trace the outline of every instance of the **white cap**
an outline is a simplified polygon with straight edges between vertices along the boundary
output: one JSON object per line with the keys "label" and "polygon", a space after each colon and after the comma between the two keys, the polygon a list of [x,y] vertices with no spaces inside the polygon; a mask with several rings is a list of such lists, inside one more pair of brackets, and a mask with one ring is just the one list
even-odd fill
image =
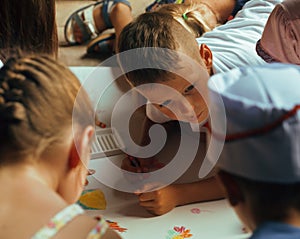
{"label": "white cap", "polygon": [[[279,183],[287,183],[300,182],[300,106],[300,90],[300,66],[283,64],[278,63],[261,66],[236,69],[226,73],[213,76],[209,81],[209,85],[211,101],[213,102],[216,97],[221,97],[224,103],[227,121],[226,140],[224,148],[218,161],[218,166],[222,169],[228,172],[239,176],[257,181]],[[218,138],[218,132],[213,137]],[[215,108],[220,107],[216,104]]]}

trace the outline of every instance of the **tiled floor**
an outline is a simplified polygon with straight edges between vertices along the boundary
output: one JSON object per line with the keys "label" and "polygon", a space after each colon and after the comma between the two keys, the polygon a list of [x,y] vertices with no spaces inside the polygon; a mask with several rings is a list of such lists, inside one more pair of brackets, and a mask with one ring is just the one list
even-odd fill
{"label": "tiled floor", "polygon": [[[57,2],[57,18],[58,32],[60,45],[59,52],[59,57],[58,55],[59,60],[70,66],[95,66],[99,64],[103,60],[110,56],[108,55],[85,55],[86,50],[86,46],[67,46],[64,37],[64,25],[66,21],[70,14],[81,7],[94,2],[94,1],[79,0],[75,1],[69,0],[61,0]],[[134,16],[135,16],[143,12],[146,6],[154,0],[130,0],[132,7],[132,11]]]}

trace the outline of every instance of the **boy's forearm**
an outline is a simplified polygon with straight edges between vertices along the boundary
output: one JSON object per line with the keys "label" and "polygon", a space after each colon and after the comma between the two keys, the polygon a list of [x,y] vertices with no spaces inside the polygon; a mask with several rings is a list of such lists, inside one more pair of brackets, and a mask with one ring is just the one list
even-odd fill
{"label": "boy's forearm", "polygon": [[214,176],[210,178],[196,182],[183,184],[177,184],[175,188],[176,188],[178,197],[177,200],[177,206],[198,202],[213,200],[221,199],[225,197],[225,195],[222,189]]}

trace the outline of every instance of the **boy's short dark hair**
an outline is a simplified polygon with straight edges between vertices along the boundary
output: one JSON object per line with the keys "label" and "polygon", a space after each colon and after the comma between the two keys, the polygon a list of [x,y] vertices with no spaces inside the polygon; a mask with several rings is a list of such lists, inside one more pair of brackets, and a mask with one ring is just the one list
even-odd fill
{"label": "boy's short dark hair", "polygon": [[[135,70],[127,73],[126,75],[130,82],[135,86],[147,83],[153,83],[159,81],[163,81],[170,78],[171,73],[163,69],[175,69],[179,67],[178,60],[178,56],[175,51],[180,51],[193,58],[196,53],[189,42],[194,43],[194,46],[197,46],[194,36],[190,33],[179,23],[171,16],[167,14],[156,12],[142,14],[132,22],[125,27],[120,35],[118,48],[119,52],[124,52],[133,49],[139,48],[139,51],[134,55],[134,59],[130,59],[127,54],[120,54],[119,61],[126,73],[126,64],[130,64],[134,61],[139,63],[144,62],[149,66],[144,69]],[[172,50],[167,53],[161,49],[167,49]],[[150,51],[146,50],[150,48],[152,49]]]}
{"label": "boy's short dark hair", "polygon": [[289,215],[291,209],[298,210],[296,211],[300,212],[300,183],[291,183],[291,184],[264,182],[256,181],[244,178],[221,170],[220,173],[228,174],[236,181],[239,186],[244,192],[246,196],[250,209],[253,213],[254,220],[259,224],[267,220],[278,221],[283,221],[287,219]]}

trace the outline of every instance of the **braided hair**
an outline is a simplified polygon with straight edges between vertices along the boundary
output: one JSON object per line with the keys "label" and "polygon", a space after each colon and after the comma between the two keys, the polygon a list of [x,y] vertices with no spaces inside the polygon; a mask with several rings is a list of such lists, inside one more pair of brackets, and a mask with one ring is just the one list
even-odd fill
{"label": "braided hair", "polygon": [[[63,136],[67,129],[71,128],[72,122],[81,126],[85,127],[94,123],[94,113],[87,95],[84,91],[76,97],[80,89],[80,83],[76,77],[71,73],[69,69],[47,56],[30,56],[22,58],[11,58],[7,62],[0,70],[0,165],[4,163],[10,163],[11,158],[13,158],[15,162],[29,155],[40,155],[52,145],[63,140]],[[72,115],[75,108],[81,113],[72,119]],[[8,154],[12,157],[1,157]]]}

